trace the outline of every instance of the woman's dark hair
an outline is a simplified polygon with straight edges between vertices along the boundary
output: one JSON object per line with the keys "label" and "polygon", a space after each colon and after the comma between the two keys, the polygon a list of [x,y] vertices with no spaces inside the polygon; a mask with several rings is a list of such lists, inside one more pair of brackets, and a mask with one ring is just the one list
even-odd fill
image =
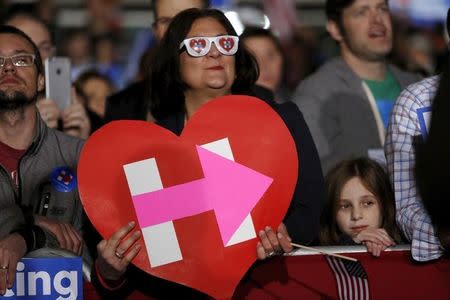
{"label": "woman's dark hair", "polygon": [[383,168],[373,160],[366,158],[358,158],[356,159],[343,161],[334,167],[327,175],[325,179],[325,205],[322,212],[320,222],[320,241],[322,245],[337,245],[342,234],[337,225],[336,217],[338,208],[338,204],[343,188],[348,181],[354,177],[358,177],[366,189],[370,191],[378,200],[381,208],[381,212],[383,220],[382,226],[391,237],[397,242],[401,242],[401,237],[396,225],[395,216],[395,200],[393,191],[387,174]]}
{"label": "woman's dark hair", "polygon": [[44,75],[44,68],[40,54],[39,50],[30,37],[20,30],[15,27],[6,25],[0,25],[0,34],[11,34],[19,36],[25,40],[29,43],[33,50],[33,54],[35,55],[34,65],[35,63],[38,73],[39,74]]}
{"label": "woman's dark hair", "polygon": [[[184,93],[187,88],[186,84],[182,81],[180,73],[180,52],[179,48],[180,44],[186,37],[195,21],[199,19],[208,18],[212,18],[216,20],[225,28],[227,33],[231,35],[237,35],[233,27],[226,17],[221,11],[214,9],[201,9],[193,8],[181,12],[175,16],[169,26],[165,35],[161,41],[156,53],[154,63],[150,71],[150,77],[151,81],[150,90],[151,105],[150,109],[153,116],[157,119],[163,118],[174,113],[184,111],[185,107],[185,100]],[[235,64],[236,76],[230,91],[235,94],[247,93],[257,80],[258,76],[258,68],[255,58],[239,43],[239,47],[235,56]]]}

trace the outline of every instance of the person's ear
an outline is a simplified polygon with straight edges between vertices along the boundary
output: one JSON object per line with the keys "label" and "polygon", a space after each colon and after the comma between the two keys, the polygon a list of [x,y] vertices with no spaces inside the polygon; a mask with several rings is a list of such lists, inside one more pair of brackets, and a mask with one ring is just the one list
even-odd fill
{"label": "person's ear", "polygon": [[42,92],[44,90],[45,86],[45,79],[44,75],[40,74],[38,74],[37,87],[38,92]]}
{"label": "person's ear", "polygon": [[343,37],[340,29],[338,25],[335,21],[329,20],[328,22],[327,20],[326,28],[332,38],[338,42],[342,41]]}

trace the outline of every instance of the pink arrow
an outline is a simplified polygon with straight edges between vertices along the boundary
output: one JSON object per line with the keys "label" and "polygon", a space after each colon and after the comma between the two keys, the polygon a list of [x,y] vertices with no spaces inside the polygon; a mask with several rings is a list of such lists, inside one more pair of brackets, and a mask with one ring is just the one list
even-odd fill
{"label": "pink arrow", "polygon": [[247,216],[255,206],[273,181],[273,179],[228,159],[197,146],[197,150],[204,174],[204,178],[187,183],[139,195],[133,197],[134,205],[141,228],[196,215],[211,210],[215,211],[217,223],[225,246]]}

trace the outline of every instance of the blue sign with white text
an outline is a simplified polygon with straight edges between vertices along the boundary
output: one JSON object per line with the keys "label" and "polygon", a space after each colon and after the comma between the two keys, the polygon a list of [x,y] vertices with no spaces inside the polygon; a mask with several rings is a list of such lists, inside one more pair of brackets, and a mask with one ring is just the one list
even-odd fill
{"label": "blue sign with white text", "polygon": [[420,128],[421,134],[424,140],[426,140],[428,134],[431,121],[432,113],[432,108],[433,107],[429,106],[427,107],[423,107],[419,108],[416,110]]}
{"label": "blue sign with white text", "polygon": [[64,258],[58,257],[56,258],[24,258],[19,261],[17,265],[14,286],[6,292],[5,296],[0,296],[0,299],[43,299],[74,300],[83,299],[83,292],[82,261],[81,257],[71,258]]}

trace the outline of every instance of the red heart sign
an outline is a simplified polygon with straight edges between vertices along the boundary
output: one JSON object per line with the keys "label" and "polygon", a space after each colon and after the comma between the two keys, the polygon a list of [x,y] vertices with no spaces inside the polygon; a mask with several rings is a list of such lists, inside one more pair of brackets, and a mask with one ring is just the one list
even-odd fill
{"label": "red heart sign", "polygon": [[[246,96],[224,96],[208,102],[190,119],[179,138],[171,132],[156,125],[142,121],[119,121],[110,123],[93,134],[86,143],[82,152],[78,168],[79,191],[86,213],[100,234],[106,238],[131,220],[142,221],[141,217],[152,215],[159,217],[164,213],[135,211],[136,200],[131,191],[124,166],[139,161],[155,158],[162,185],[161,194],[198,182],[206,178],[201,152],[196,145],[203,145],[227,138],[235,163],[226,159],[225,165],[237,164],[246,171],[271,179],[270,183],[258,199],[250,213],[254,228],[253,238],[228,246],[223,237],[217,209],[172,218],[173,228],[182,258],[169,263],[154,264],[152,245],[141,239],[142,249],[133,262],[138,267],[150,274],[194,288],[219,299],[231,298],[234,290],[244,274],[256,259],[256,246],[258,239],[254,234],[266,226],[277,227],[282,220],[290,203],[298,174],[298,164],[295,144],[282,119],[264,101]],[[252,189],[254,184],[242,179],[242,187],[227,196],[229,212],[233,218],[235,212],[242,210],[245,201],[235,203],[237,199]],[[189,191],[174,199],[177,209],[186,203],[198,204]],[[227,178],[227,171],[223,168],[222,181],[228,195],[231,182],[235,182],[237,178]],[[145,235],[146,227],[141,225],[141,229]],[[144,176],[143,181],[151,180]],[[208,195],[213,198],[218,195]]]}

